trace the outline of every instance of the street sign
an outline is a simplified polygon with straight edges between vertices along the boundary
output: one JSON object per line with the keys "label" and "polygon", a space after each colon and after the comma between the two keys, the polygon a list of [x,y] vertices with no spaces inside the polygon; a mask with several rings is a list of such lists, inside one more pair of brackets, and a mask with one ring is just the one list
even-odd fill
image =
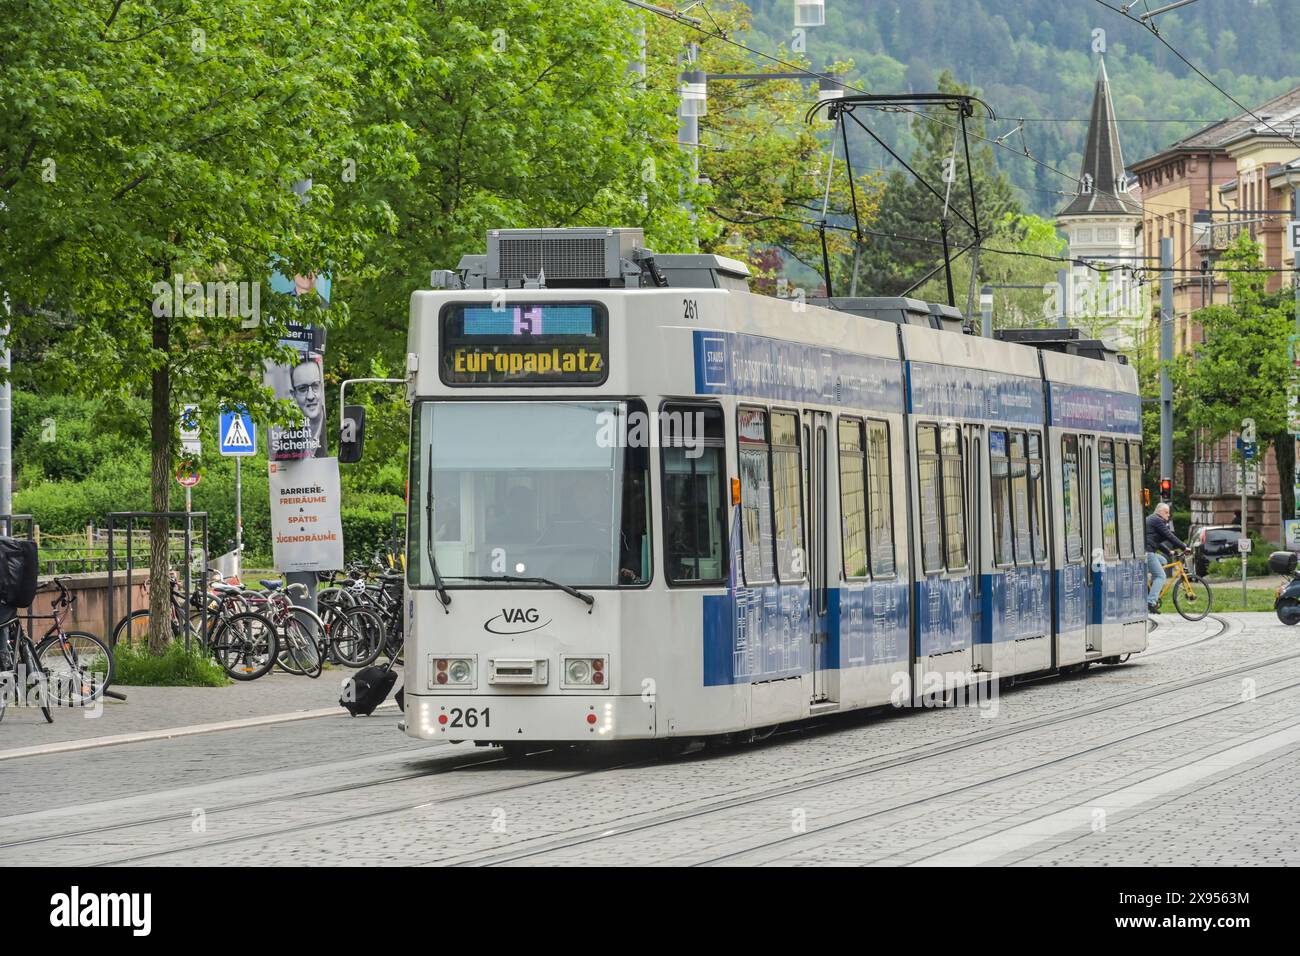
{"label": "street sign", "polygon": [[186,403],[181,405],[180,420],[180,434],[182,449],[185,454],[201,455],[199,405]]}
{"label": "street sign", "polygon": [[250,414],[240,407],[221,411],[219,421],[219,453],[224,456],[250,456],[256,453],[256,434]]}
{"label": "street sign", "polygon": [[1251,550],[1251,539],[1247,537],[1242,537],[1237,540],[1237,545],[1239,553],[1243,555],[1248,554]]}
{"label": "street sign", "polygon": [[201,477],[197,466],[190,464],[184,464],[177,469],[176,476],[177,480],[183,487],[190,488],[196,486],[199,482]]}
{"label": "street sign", "polygon": [[1287,251],[1293,255],[1300,249],[1300,220],[1292,220],[1287,223],[1286,233],[1287,241]]}
{"label": "street sign", "polygon": [[1246,461],[1252,461],[1255,457],[1257,446],[1256,442],[1245,442],[1239,437],[1236,442],[1236,447]]}

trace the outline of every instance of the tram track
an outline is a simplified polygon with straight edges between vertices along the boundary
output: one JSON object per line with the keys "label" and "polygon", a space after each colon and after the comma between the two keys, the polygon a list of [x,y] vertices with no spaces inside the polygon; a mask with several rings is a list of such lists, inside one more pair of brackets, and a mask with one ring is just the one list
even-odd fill
{"label": "tram track", "polygon": [[[957,742],[921,749],[918,753],[901,755],[852,769],[841,769],[773,787],[746,796],[726,799],[698,809],[678,811],[620,829],[617,821],[604,823],[598,832],[586,832],[578,837],[519,852],[463,860],[468,865],[499,865],[677,823],[869,775],[899,768],[1031,731],[1049,727],[1201,686],[1246,672],[1300,658],[1299,652],[1241,665],[1208,675],[1176,682],[1170,686],[1136,694],[1103,706],[1091,706]],[[1242,700],[1227,705],[1141,731],[1080,752],[1062,756],[1008,775],[1014,776],[1083,756],[1089,753],[1240,705]],[[996,782],[1002,778],[994,778],[921,799],[915,803],[921,804]],[[1263,697],[1298,686],[1298,682],[1258,696]],[[902,809],[909,804],[891,809]]]}
{"label": "tram track", "polygon": [[[878,817],[918,807],[974,790],[1010,781],[1063,763],[1092,755],[1121,744],[1220,714],[1240,706],[1248,701],[1235,702],[1183,717],[1078,751],[1060,756],[973,783],[834,822],[803,834],[794,834],[692,864],[700,866],[731,860],[761,851],[804,836],[815,836]],[[1300,688],[1300,681],[1296,681],[1255,696],[1250,702]]]}
{"label": "tram track", "polygon": [[[1094,703],[1049,717],[1032,718],[1005,729],[876,756],[839,767],[832,776],[809,783],[797,780],[777,788],[779,794],[896,768],[1111,710],[1181,691],[1249,671],[1300,658],[1299,652],[1244,663],[1233,667],[1162,684],[1146,690]],[[316,822],[271,829],[191,846],[167,849],[105,861],[100,866],[134,862],[249,840],[272,838],[314,829],[356,823],[437,805],[463,802],[604,772],[646,765],[661,759],[654,757],[554,774],[541,779],[486,788],[418,802],[368,810]],[[351,793],[494,764],[511,767],[557,752],[545,749],[520,756],[507,756],[496,752],[450,759],[446,765],[410,773],[241,801],[206,810],[208,816],[251,810],[259,806]],[[0,849],[44,844],[136,828],[191,820],[190,812],[158,815],[0,843]],[[780,732],[779,737],[821,729],[822,724],[806,724]],[[742,803],[766,798],[765,793],[742,799]],[[729,808],[726,802],[704,813]]]}

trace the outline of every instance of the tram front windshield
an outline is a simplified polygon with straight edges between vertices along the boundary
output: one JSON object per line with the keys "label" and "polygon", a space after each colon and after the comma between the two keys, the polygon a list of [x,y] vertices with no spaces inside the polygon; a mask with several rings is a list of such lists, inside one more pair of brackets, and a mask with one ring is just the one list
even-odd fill
{"label": "tram front windshield", "polygon": [[428,401],[418,405],[412,441],[408,565],[414,587],[435,585],[428,544],[430,528],[437,569],[447,587],[501,587],[501,582],[471,580],[496,576],[542,577],[574,587],[637,586],[648,581],[650,556],[648,531],[646,449],[627,447],[627,415],[642,403],[543,401]]}

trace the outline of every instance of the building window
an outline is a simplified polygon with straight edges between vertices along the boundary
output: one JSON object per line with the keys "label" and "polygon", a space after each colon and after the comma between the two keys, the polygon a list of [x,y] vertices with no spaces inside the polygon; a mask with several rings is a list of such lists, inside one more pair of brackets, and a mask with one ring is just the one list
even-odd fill
{"label": "building window", "polygon": [[1114,228],[1101,228],[1097,230],[1097,241],[1100,243],[1114,243],[1117,239],[1117,230]]}
{"label": "building window", "polygon": [[1085,229],[1081,228],[1076,231],[1076,238],[1079,243],[1087,243],[1092,241],[1093,230],[1091,228]]}

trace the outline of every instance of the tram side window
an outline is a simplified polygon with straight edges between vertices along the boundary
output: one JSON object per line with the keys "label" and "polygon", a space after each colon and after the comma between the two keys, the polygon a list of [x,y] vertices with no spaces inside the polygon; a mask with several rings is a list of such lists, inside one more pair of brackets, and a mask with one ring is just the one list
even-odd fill
{"label": "tram side window", "polygon": [[964,509],[966,493],[960,430],[958,426],[950,425],[941,430],[941,461],[943,484],[943,520],[946,564],[949,571],[965,568],[967,563],[966,531]]}
{"label": "tram side window", "polygon": [[869,520],[869,537],[872,577],[877,578],[893,576],[896,572],[892,499],[892,471],[888,423],[869,419],[866,425],[868,450]]}
{"label": "tram side window", "polygon": [[1034,431],[1028,434],[1029,454],[1029,485],[1030,515],[1035,563],[1046,563],[1047,555],[1047,532],[1044,519],[1045,511],[1045,486],[1042,459],[1042,447],[1040,435]]}
{"label": "tram side window", "polygon": [[1142,492],[1141,445],[1137,443],[1131,443],[1129,461],[1130,469],[1131,515],[1131,530],[1133,537],[1133,552],[1135,556],[1140,556],[1145,552],[1144,507]]}
{"label": "tram side window", "polygon": [[991,430],[988,439],[990,462],[992,524],[994,563],[998,566],[1008,566],[1014,563],[1014,553],[1008,453],[1008,436],[1006,431]]}
{"label": "tram side window", "polygon": [[1132,556],[1131,534],[1132,526],[1130,510],[1128,445],[1123,442],[1115,442],[1116,470],[1116,507],[1119,554],[1120,558],[1127,558]]}
{"label": "tram side window", "polygon": [[922,566],[926,573],[942,571],[944,566],[943,542],[939,482],[940,460],[938,453],[938,430],[936,425],[917,425],[917,456],[919,499],[919,512],[922,552]]}
{"label": "tram side window", "polygon": [[668,405],[661,416],[666,574],[671,582],[677,584],[719,584],[725,582],[727,542],[726,525],[726,479],[723,413],[717,406]]}
{"label": "tram side window", "polygon": [[1100,491],[1104,557],[1113,560],[1118,558],[1117,524],[1116,511],[1116,488],[1113,443],[1109,440],[1102,440],[1099,444],[1100,476]]}
{"label": "tram side window", "polygon": [[1062,438],[1062,500],[1063,504],[1066,560],[1073,562],[1081,560],[1083,556],[1082,510],[1082,490],[1080,486],[1079,445],[1077,436],[1067,435]]}
{"label": "tram side window", "polygon": [[737,414],[738,457],[741,485],[742,553],[746,584],[772,581],[774,577],[774,562],[770,467],[770,449],[767,432],[767,413],[760,409],[740,408]]}
{"label": "tram side window", "polygon": [[1010,460],[1017,563],[1021,565],[1032,564],[1032,546],[1029,513],[1028,464],[1026,454],[1026,436],[1024,432],[1016,431],[1011,433],[1011,449]]}
{"label": "tram side window", "polygon": [[868,575],[867,558],[867,517],[862,422],[852,418],[841,418],[838,425],[839,457],[844,573],[846,578],[860,578]]}
{"label": "tram side window", "polygon": [[772,482],[779,577],[784,582],[803,578],[806,572],[804,549],[802,505],[802,489],[799,441],[799,423],[796,414],[773,411],[771,418],[771,448]]}

